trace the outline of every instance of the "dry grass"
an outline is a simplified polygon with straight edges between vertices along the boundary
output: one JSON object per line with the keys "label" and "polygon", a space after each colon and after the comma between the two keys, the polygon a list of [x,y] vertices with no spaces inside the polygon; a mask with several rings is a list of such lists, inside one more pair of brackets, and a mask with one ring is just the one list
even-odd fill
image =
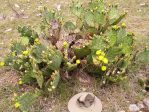
{"label": "dry grass", "polygon": [[[65,83],[61,83],[61,86],[56,93],[51,94],[50,97],[46,98],[41,97],[37,102],[31,109],[31,112],[68,112],[66,108],[67,108],[67,103],[70,97],[75,94],[82,91],[90,91],[95,93],[102,100],[104,109],[103,112],[117,112],[123,110],[128,111],[128,105],[136,102],[140,100],[145,97],[145,95],[140,87],[137,82],[138,73],[134,73],[129,75],[130,77],[128,81],[122,83],[118,86],[114,85],[102,88],[95,82],[91,84],[93,85],[87,86],[83,86],[77,82]],[[69,15],[68,6],[71,0],[31,0],[28,2],[30,0],[9,0],[12,5],[20,14],[21,10],[24,14],[23,18],[17,18],[12,10],[8,5],[8,0],[0,0],[0,16],[5,14],[6,18],[4,19],[0,19],[0,61],[9,52],[8,49],[10,45],[11,40],[16,40],[19,35],[16,30],[18,25],[24,25],[29,24],[33,26],[38,29],[40,17],[36,15],[39,14],[38,9],[44,6],[51,7],[49,8],[55,7],[56,4],[62,4],[62,7],[66,14]],[[149,42],[149,5],[148,0],[114,0],[114,2],[120,4],[120,9],[128,10],[128,15],[126,20],[128,24],[128,30],[133,31],[136,35],[136,48],[140,50],[147,45],[149,47],[148,41]],[[13,71],[8,70],[4,69],[1,69],[0,72],[0,112],[18,112],[14,108],[12,99],[13,93],[19,93],[24,90],[19,90],[19,86],[17,85],[18,79],[17,74]],[[141,6],[142,2],[148,4],[148,6]],[[19,4],[20,8],[15,7],[14,4]],[[143,76],[147,76],[147,72],[143,72]],[[113,0],[107,0],[112,3],[113,3]],[[29,17],[26,20],[25,17]],[[8,31],[9,28],[12,31]]]}

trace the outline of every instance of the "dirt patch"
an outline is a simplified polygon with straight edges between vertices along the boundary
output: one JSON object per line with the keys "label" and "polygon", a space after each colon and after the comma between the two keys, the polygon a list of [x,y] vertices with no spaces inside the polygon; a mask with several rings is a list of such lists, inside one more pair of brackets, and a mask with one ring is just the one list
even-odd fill
{"label": "dirt patch", "polygon": [[1,76],[0,81],[0,86],[3,86],[10,85],[14,86],[18,83],[19,77],[17,73],[18,72],[16,72],[12,70],[0,69],[0,78]]}
{"label": "dirt patch", "polygon": [[128,30],[129,30],[135,33],[136,34],[141,34],[145,36],[149,36],[149,29],[148,31],[149,27],[149,18],[144,18],[137,16],[131,16],[133,17],[129,16],[129,18],[127,20],[129,24],[128,25]]}

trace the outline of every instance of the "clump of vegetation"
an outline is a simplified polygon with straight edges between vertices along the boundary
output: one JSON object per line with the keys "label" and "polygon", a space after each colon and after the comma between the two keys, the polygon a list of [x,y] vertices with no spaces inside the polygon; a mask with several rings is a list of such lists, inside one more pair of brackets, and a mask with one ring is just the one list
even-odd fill
{"label": "clump of vegetation", "polygon": [[[111,5],[107,6],[103,0],[93,0],[86,5],[80,2],[73,2],[70,8],[72,12],[76,17],[76,21],[65,21],[66,19],[62,17],[61,12],[54,10],[49,11],[46,7],[42,12],[42,16],[41,31],[42,32],[38,33],[29,26],[18,27],[18,30],[21,35],[20,41],[13,42],[10,54],[5,58],[5,62],[0,63],[1,66],[9,66],[20,72],[21,79],[19,81],[20,85],[24,84],[28,84],[33,85],[39,88],[44,92],[48,93],[56,89],[59,83],[60,79],[65,79],[72,76],[69,75],[76,71],[82,71],[89,75],[93,76],[98,79],[100,79],[103,84],[106,84],[111,82],[115,83],[125,79],[128,67],[131,63],[133,58],[133,38],[134,34],[126,32],[126,23],[122,22],[123,18],[127,15],[125,12],[121,14],[118,9],[117,5]],[[30,99],[38,97],[36,95],[28,95],[28,93],[18,98],[15,107],[25,111],[28,105],[21,100],[26,98]]]}

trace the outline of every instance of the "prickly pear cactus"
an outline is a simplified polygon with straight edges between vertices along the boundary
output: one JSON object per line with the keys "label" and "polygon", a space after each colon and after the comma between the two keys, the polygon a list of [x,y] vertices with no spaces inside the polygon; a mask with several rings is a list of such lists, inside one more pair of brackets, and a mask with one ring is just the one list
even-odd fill
{"label": "prickly pear cactus", "polygon": [[[107,6],[104,2],[104,0],[91,0],[89,3],[84,5],[84,3],[79,1],[73,2],[70,8],[71,12],[76,16],[76,20],[72,21],[71,20],[65,21],[65,16],[62,15],[62,12],[54,10],[49,10],[48,8],[44,8],[42,12],[41,32],[39,33],[32,29],[32,27],[27,26],[19,27],[18,30],[21,34],[21,37],[19,41],[13,43],[11,47],[11,51],[6,58],[4,62],[0,62],[0,66],[9,66],[15,69],[20,72],[20,76],[21,78],[19,82],[20,85],[25,84],[35,85],[43,92],[50,92],[56,90],[60,80],[65,79],[71,77],[71,73],[78,71],[82,71],[89,75],[94,76],[100,80],[104,84],[111,82],[115,83],[123,80],[127,78],[126,72],[134,57],[133,54],[133,48],[134,38],[133,40],[134,33],[128,33],[126,29],[127,25],[122,21],[126,14],[125,12],[121,13],[120,12],[117,5],[111,5]],[[148,62],[148,49],[138,55],[137,60],[141,62]]]}

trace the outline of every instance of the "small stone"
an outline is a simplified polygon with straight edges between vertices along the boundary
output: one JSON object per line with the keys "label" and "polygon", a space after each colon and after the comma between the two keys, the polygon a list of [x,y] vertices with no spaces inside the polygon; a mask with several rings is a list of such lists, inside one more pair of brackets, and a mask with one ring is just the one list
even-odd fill
{"label": "small stone", "polygon": [[41,17],[42,15],[43,14],[39,13],[35,15],[38,17]]}
{"label": "small stone", "polygon": [[142,90],[143,94],[144,93],[148,92],[146,90]]}
{"label": "small stone", "polygon": [[135,104],[130,104],[129,109],[130,112],[138,112],[140,110],[138,106]]}
{"label": "small stone", "polygon": [[55,6],[58,11],[62,10],[61,9],[61,4],[56,4],[56,6]]}
{"label": "small stone", "polygon": [[149,98],[145,98],[143,101],[144,104],[147,108],[149,111]]}
{"label": "small stone", "polygon": [[123,110],[119,111],[117,112],[126,112]]}
{"label": "small stone", "polygon": [[82,88],[82,91],[86,91],[87,89],[86,88]]}
{"label": "small stone", "polygon": [[145,3],[141,3],[140,6],[143,7],[148,7],[148,4]]}
{"label": "small stone", "polygon": [[12,31],[12,28],[8,28],[10,29],[5,30],[5,32],[9,32]]}
{"label": "small stone", "polygon": [[22,9],[21,12],[22,12],[26,11]]}
{"label": "small stone", "polygon": [[5,20],[6,18],[6,16],[2,14],[1,16],[0,14],[0,20]]}
{"label": "small stone", "polygon": [[39,5],[37,8],[37,10],[42,10],[43,6]]}
{"label": "small stone", "polygon": [[17,8],[19,8],[21,7],[17,4],[15,4],[13,5]]}
{"label": "small stone", "polygon": [[136,105],[140,108],[138,109],[144,109],[145,108],[142,102],[140,102]]}

